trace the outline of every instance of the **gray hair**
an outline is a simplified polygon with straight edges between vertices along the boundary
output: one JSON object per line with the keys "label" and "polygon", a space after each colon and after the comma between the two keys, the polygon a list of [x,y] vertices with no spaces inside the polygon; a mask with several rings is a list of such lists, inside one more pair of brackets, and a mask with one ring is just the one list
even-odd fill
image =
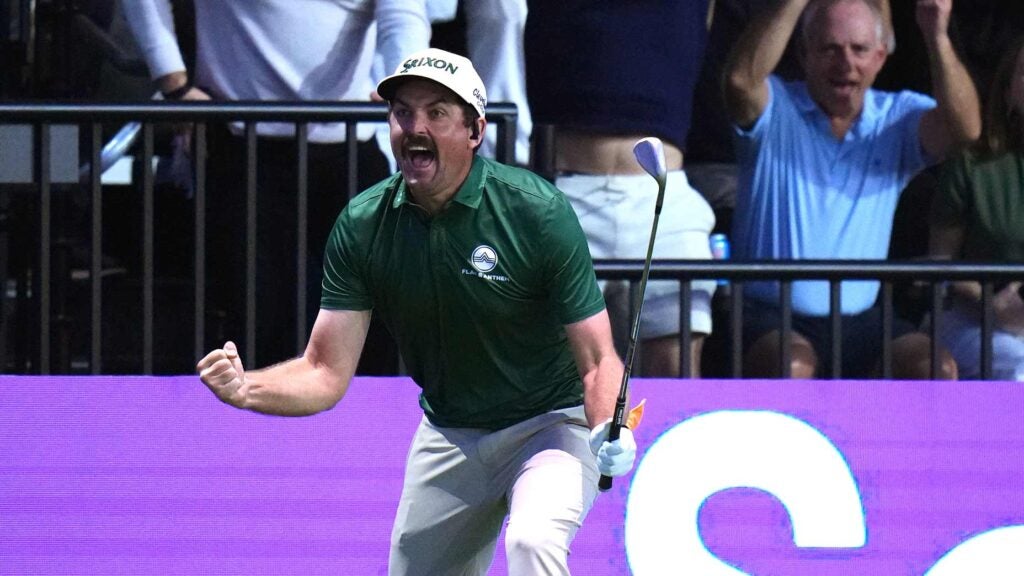
{"label": "gray hair", "polygon": [[868,7],[875,20],[876,41],[886,46],[887,53],[892,54],[896,47],[894,35],[886,36],[885,21],[879,7],[874,1],[868,0],[812,0],[801,14],[800,23],[801,34],[800,39],[802,49],[806,50],[809,44],[813,24],[817,22],[823,11],[841,2],[850,1],[858,1]]}

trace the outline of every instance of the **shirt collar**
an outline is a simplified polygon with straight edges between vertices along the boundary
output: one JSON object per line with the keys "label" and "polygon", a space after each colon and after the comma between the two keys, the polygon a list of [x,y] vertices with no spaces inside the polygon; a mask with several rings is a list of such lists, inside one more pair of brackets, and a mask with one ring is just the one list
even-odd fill
{"label": "shirt collar", "polygon": [[[478,207],[482,199],[483,185],[488,168],[487,164],[479,155],[475,155],[468,175],[452,201],[474,208]],[[402,203],[410,202],[407,185],[403,179],[399,177],[398,182],[398,188],[392,204],[392,208],[398,208]]]}

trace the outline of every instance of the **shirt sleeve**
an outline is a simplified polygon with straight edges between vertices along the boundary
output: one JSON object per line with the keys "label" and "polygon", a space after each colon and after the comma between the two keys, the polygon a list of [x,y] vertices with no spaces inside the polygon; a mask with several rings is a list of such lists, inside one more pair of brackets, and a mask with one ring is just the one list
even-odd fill
{"label": "shirt sleeve", "polygon": [[346,207],[336,221],[325,248],[321,303],[321,308],[333,310],[372,310],[373,304],[366,278],[366,268],[359,257],[361,251],[355,232],[356,226],[352,220],[350,210]]}
{"label": "shirt sleeve", "polygon": [[122,7],[125,18],[148,66],[151,78],[155,79],[173,72],[185,71],[186,69],[175,33],[171,4],[168,0],[123,0]]}
{"label": "shirt sleeve", "polygon": [[921,140],[920,129],[921,120],[925,113],[937,107],[937,102],[929,96],[910,91],[903,91],[898,94],[893,112],[904,134],[902,140],[905,144],[902,152],[904,173],[903,178],[906,183],[922,169],[938,163],[941,159],[932,157],[927,153]]}
{"label": "shirt sleeve", "polygon": [[779,104],[780,98],[784,99],[787,95],[783,81],[779,78],[773,75],[768,77],[768,88],[769,96],[764,110],[760,116],[748,130],[733,124],[735,150],[738,156],[755,157],[776,113],[775,109]]}
{"label": "shirt sleeve", "polygon": [[542,236],[544,240],[543,245],[548,254],[547,267],[550,275],[549,291],[560,322],[564,324],[574,323],[592,316],[605,308],[604,298],[598,286],[586,237],[575,213],[564,196],[558,194],[551,207]]}
{"label": "shirt sleeve", "polygon": [[431,34],[431,27],[427,17],[426,0],[377,0],[375,16],[377,23],[377,51],[382,59],[385,72],[389,75],[407,57],[414,52],[428,48]]}

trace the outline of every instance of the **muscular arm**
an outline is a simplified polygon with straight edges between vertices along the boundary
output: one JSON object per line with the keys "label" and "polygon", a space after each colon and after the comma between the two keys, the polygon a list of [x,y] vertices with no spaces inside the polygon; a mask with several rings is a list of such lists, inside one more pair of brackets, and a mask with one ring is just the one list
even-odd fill
{"label": "muscular arm", "polygon": [[949,17],[953,0],[918,0],[916,13],[918,24],[923,34],[928,52],[933,94],[939,106],[923,115],[919,129],[919,136],[923,147],[932,158],[943,159],[951,152],[978,139],[981,132],[981,121],[979,99],[971,77],[955,52],[948,34]]}
{"label": "muscular arm", "polygon": [[730,52],[724,71],[724,95],[727,111],[735,123],[742,128],[750,128],[763,113],[769,101],[768,78],[778,64],[809,0],[783,0],[776,5],[767,8],[749,24]]}
{"label": "muscular arm", "polygon": [[602,311],[588,318],[565,326],[579,372],[583,381],[584,395],[584,407],[589,425],[593,428],[612,417],[624,369],[623,365],[614,348],[607,311]]}
{"label": "muscular arm", "polygon": [[198,363],[197,369],[203,382],[225,403],[240,408],[263,413],[288,416],[304,416],[330,409],[343,397],[354,374],[365,339],[370,319],[370,311],[341,311],[321,310],[314,325],[308,346],[302,356],[261,370],[246,372],[233,344],[211,352]]}

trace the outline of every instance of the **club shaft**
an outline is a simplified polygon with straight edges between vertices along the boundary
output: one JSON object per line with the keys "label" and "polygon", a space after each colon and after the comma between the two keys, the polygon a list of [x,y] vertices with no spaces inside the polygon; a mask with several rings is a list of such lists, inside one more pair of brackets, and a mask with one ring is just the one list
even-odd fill
{"label": "club shaft", "polygon": [[[640,283],[637,309],[634,317],[628,345],[623,375],[608,436],[608,441],[616,441],[620,436],[620,431],[625,421],[625,408],[628,397],[628,391],[629,381],[636,354],[636,349],[646,290],[653,254],[659,220],[664,198],[666,183],[666,177],[659,177],[658,182],[658,193],[650,237]],[[599,482],[599,490],[606,491],[611,488],[613,482],[611,476],[601,475]]]}

